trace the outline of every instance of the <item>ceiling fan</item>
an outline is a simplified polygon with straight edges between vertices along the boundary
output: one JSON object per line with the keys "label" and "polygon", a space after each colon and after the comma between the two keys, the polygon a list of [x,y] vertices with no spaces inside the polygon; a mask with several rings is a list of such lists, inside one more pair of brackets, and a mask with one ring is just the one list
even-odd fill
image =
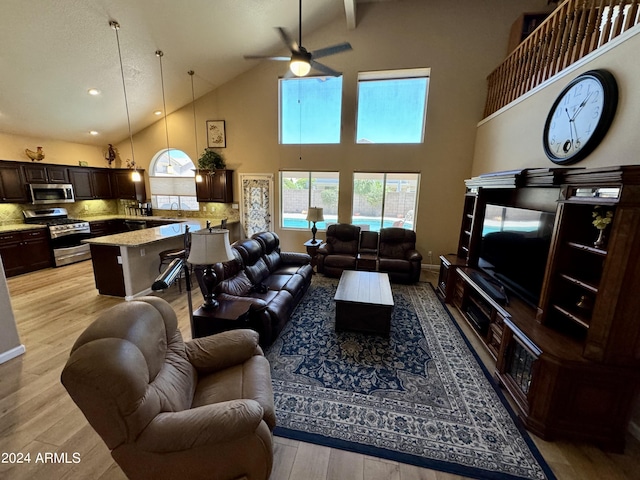
{"label": "ceiling fan", "polygon": [[244,55],[244,59],[264,59],[290,62],[290,71],[284,76],[290,76],[290,73],[296,76],[301,77],[306,76],[312,68],[318,71],[331,76],[339,76],[341,73],[323,64],[316,61],[316,59],[325,57],[353,49],[347,41],[342,43],[309,52],[302,45],[302,0],[299,0],[299,42],[292,39],[282,27],[276,27],[282,40],[291,52],[291,57],[281,56]]}

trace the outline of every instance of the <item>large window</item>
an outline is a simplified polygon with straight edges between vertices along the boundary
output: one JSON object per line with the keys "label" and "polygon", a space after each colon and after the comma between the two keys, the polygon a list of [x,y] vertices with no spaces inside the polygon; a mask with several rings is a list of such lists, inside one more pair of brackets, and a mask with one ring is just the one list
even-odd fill
{"label": "large window", "polygon": [[355,172],[354,178],[352,224],[358,225],[364,230],[378,231],[382,228],[397,227],[415,230],[415,224],[420,174],[410,173],[369,173]]}
{"label": "large window", "polygon": [[342,92],[342,76],[338,77],[312,77],[285,79],[280,79],[280,144],[335,144],[340,143]]}
{"label": "large window", "polygon": [[190,158],[185,152],[175,149],[164,149],[157,153],[153,159],[150,168],[150,178],[151,198],[153,207],[157,209],[176,210],[199,210],[195,188],[195,166]]}
{"label": "large window", "polygon": [[308,207],[319,207],[323,208],[324,221],[315,223],[318,229],[326,229],[327,224],[337,223],[338,194],[339,190],[339,172],[315,172],[281,171],[281,214],[282,228],[311,229],[311,224],[306,219]]}
{"label": "large window", "polygon": [[362,72],[358,74],[358,105],[356,141],[361,144],[370,143],[382,143],[386,144],[403,143],[423,143],[424,137],[429,68],[373,72]]}

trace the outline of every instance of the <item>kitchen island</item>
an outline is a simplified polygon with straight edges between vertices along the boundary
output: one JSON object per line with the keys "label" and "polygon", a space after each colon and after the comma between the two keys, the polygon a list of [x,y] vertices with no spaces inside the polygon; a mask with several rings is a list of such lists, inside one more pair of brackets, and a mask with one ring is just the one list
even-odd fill
{"label": "kitchen island", "polygon": [[152,283],[158,275],[160,262],[159,253],[163,250],[184,248],[184,236],[187,225],[192,232],[206,227],[206,219],[189,219],[189,220],[161,226],[93,238],[83,241],[90,245],[96,287],[100,294],[123,297],[127,300],[150,293]]}

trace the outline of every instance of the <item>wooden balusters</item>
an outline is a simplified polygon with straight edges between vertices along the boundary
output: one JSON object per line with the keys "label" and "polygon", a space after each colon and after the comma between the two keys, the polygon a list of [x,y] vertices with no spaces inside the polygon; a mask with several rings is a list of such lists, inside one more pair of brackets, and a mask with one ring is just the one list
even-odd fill
{"label": "wooden balusters", "polygon": [[487,100],[485,106],[485,118],[601,46],[640,23],[640,0],[565,0],[550,16],[505,59],[487,78],[488,84]]}

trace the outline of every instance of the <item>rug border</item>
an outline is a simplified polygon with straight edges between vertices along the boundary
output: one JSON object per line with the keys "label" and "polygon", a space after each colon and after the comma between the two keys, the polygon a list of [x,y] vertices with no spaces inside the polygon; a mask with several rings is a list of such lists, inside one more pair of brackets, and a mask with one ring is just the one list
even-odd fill
{"label": "rug border", "polygon": [[[322,435],[276,426],[273,432],[274,436],[320,445],[402,463],[481,480],[523,480],[524,477],[481,469],[449,462],[426,458],[414,455],[329,437]],[[504,396],[504,395],[459,325],[449,310],[448,306],[438,296],[435,288],[431,282],[417,282],[429,285],[437,299],[469,349],[480,368],[513,421],[516,427],[548,480],[557,480],[555,475]]]}

